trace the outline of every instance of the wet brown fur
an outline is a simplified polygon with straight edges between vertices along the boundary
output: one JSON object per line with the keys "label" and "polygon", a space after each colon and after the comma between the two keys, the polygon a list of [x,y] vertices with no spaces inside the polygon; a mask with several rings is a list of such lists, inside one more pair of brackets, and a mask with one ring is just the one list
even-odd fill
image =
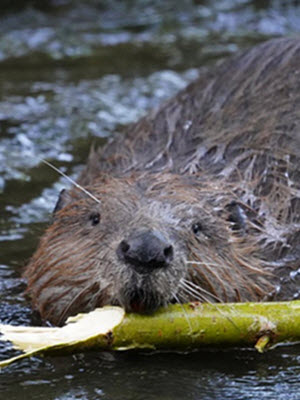
{"label": "wet brown fur", "polygon": [[[299,297],[299,284],[295,278],[300,266],[300,39],[280,39],[264,43],[204,74],[176,96],[129,128],[126,134],[115,139],[99,152],[92,151],[86,168],[78,181],[99,200],[99,204],[75,187],[64,195],[53,222],[42,238],[40,245],[25,272],[33,305],[43,317],[57,324],[63,323],[67,316],[106,304],[119,304],[130,310],[130,297],[137,292],[145,310],[176,301],[256,301],[268,299],[289,299]],[[116,254],[117,245],[132,232],[139,229],[159,230],[173,244],[175,254],[174,260],[167,269],[158,269],[149,275],[139,274],[120,261]],[[91,217],[96,213],[100,213],[100,223],[95,226],[91,225]],[[196,236],[191,227],[196,223],[201,224],[201,230]]]}

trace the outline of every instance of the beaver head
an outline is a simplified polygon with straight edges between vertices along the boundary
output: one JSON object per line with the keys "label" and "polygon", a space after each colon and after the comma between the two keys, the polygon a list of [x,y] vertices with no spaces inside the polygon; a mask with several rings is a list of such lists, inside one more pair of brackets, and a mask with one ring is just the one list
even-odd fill
{"label": "beaver head", "polygon": [[202,176],[183,176],[165,173],[157,174],[136,173],[131,176],[118,178],[110,176],[95,181],[92,186],[86,188],[93,198],[77,188],[62,192],[56,208],[53,222],[42,238],[39,247],[27,268],[28,290],[35,306],[44,318],[60,325],[69,315],[89,310],[107,304],[120,305],[130,312],[151,312],[171,302],[184,302],[192,300],[209,301],[230,301],[259,300],[271,290],[270,279],[266,279],[265,272],[258,262],[255,235],[253,241],[244,239],[243,230],[245,229],[242,210],[233,200],[233,193],[230,188],[224,189],[221,183],[204,180]]}

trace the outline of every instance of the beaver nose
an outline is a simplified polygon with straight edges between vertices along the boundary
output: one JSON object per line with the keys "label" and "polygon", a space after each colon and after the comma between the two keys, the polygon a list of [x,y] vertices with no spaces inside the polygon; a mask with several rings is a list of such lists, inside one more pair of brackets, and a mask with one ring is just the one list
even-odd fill
{"label": "beaver nose", "polygon": [[118,247],[117,253],[119,257],[137,269],[145,271],[145,267],[148,272],[157,268],[165,267],[173,260],[173,248],[159,231],[145,231],[131,234],[126,240],[122,240]]}

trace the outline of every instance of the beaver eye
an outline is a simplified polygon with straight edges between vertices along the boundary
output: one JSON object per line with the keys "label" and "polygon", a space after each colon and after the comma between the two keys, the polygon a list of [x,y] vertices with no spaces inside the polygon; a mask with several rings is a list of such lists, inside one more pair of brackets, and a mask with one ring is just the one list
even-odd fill
{"label": "beaver eye", "polygon": [[203,231],[203,225],[202,227],[201,223],[197,222],[199,223],[194,223],[192,226],[192,230],[195,235],[197,235],[201,232]]}
{"label": "beaver eye", "polygon": [[93,226],[97,225],[100,221],[100,213],[96,212],[94,213],[92,213],[89,218],[90,222],[91,220],[92,226]]}

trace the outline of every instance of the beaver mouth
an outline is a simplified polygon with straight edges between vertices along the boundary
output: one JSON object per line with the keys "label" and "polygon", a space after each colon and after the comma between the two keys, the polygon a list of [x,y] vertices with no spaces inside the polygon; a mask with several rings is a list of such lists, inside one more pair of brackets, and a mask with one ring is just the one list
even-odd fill
{"label": "beaver mouth", "polygon": [[127,312],[139,313],[146,314],[150,314],[156,311],[157,309],[165,304],[163,297],[159,295],[155,291],[143,288],[131,288],[131,290],[126,292],[126,296],[123,297],[123,306]]}

